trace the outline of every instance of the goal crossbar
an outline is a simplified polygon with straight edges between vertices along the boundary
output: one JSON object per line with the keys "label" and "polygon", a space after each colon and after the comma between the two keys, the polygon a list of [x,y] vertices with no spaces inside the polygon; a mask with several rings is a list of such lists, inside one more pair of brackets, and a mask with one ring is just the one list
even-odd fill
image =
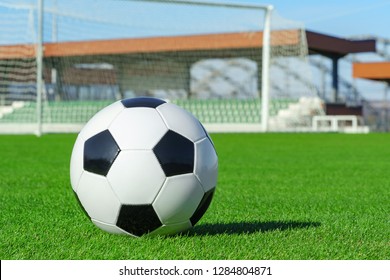
{"label": "goal crossbar", "polygon": [[272,9],[272,5],[265,5],[250,3],[227,3],[208,1],[194,1],[188,0],[190,1],[184,0],[132,0],[130,1],[139,2],[151,2],[169,4],[182,4],[193,5],[206,6],[232,8],[250,9],[254,9],[265,10]]}

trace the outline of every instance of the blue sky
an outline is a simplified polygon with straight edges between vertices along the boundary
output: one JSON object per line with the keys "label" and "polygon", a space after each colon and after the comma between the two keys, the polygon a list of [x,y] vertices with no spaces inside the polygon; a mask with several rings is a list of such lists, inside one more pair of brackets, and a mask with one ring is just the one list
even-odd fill
{"label": "blue sky", "polygon": [[294,8],[286,1],[273,1],[273,3],[283,15],[289,18],[303,21],[308,29],[333,34],[339,36],[347,36],[365,34],[370,34],[382,37],[390,38],[390,1],[370,1],[366,0],[344,1],[336,1],[332,0],[322,1],[306,1],[300,1],[300,8]]}
{"label": "blue sky", "polygon": [[390,38],[390,0],[355,0],[351,1],[331,0],[322,1],[310,0],[293,1],[279,0],[264,2],[257,0],[245,0],[245,2],[252,3],[258,3],[271,4],[280,15],[291,20],[295,20],[303,22],[307,29],[331,35],[346,37],[354,35],[368,34],[386,38]]}
{"label": "blue sky", "polygon": [[[259,4],[270,4],[274,6],[276,12],[284,18],[301,22],[310,30],[337,36],[346,37],[357,35],[372,35],[381,37],[390,38],[390,0],[376,0],[372,1],[366,0],[342,1],[338,0],[314,1],[304,0],[298,1],[276,0],[271,1],[249,0],[211,0],[215,2],[250,3]],[[123,1],[64,0],[45,0],[46,7],[53,7],[53,3],[57,3],[59,13],[78,14],[96,19],[108,18],[106,11],[111,9],[113,18],[121,23],[123,28],[129,28],[130,21],[137,35],[148,34],[147,28],[151,27],[150,18],[157,19],[156,23],[161,23],[160,27],[167,24],[180,21],[181,25],[196,22],[193,28],[200,32],[219,26],[220,19],[206,14],[213,11],[193,6],[186,11],[186,6],[172,8],[169,4],[145,4],[141,5],[136,2],[132,2],[124,8]],[[257,17],[256,13],[248,11],[245,17],[245,23],[242,22],[242,10],[235,18],[234,11],[230,11],[229,17],[223,18],[223,24],[230,30],[246,28],[248,24],[256,25]],[[38,0],[0,0],[0,2],[12,5],[20,5],[21,3],[36,4]],[[164,8],[174,13],[172,18],[160,17]],[[153,23],[153,28],[158,28],[159,24]],[[173,24],[167,28],[178,29]],[[104,12],[104,14],[95,13],[99,10]],[[77,24],[77,20],[67,24]],[[201,19],[207,16],[207,22]],[[134,26],[135,21],[139,26]],[[137,21],[131,20],[136,17]],[[0,4],[0,14],[2,9]],[[101,7],[106,7],[102,11]]]}

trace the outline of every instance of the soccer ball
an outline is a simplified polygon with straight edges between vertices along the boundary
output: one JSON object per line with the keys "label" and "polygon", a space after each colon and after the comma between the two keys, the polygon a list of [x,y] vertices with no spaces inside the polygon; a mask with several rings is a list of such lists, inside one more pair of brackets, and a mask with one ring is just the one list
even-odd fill
{"label": "soccer ball", "polygon": [[128,234],[133,236],[175,234],[184,231],[195,225],[208,209],[214,194],[217,181],[218,159],[213,143],[203,126],[192,114],[177,106],[160,99],[147,97],[141,97],[120,100],[106,107],[92,117],[80,132],[74,145],[70,163],[70,177],[73,190],[86,214],[96,226],[109,233]]}

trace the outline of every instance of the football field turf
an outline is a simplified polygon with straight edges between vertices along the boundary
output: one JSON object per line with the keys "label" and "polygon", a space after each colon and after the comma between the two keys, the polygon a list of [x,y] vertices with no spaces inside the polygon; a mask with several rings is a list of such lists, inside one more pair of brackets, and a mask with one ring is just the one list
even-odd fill
{"label": "football field turf", "polygon": [[337,134],[212,134],[219,158],[219,174],[217,188],[214,198],[207,212],[194,228],[184,234],[170,237],[146,237],[136,238],[105,233],[93,225],[83,213],[74,196],[69,179],[69,164],[71,152],[76,136],[72,135],[46,135],[40,138],[33,136],[0,136],[0,237],[0,259],[9,259],[301,259],[390,259],[390,134],[347,135]]}

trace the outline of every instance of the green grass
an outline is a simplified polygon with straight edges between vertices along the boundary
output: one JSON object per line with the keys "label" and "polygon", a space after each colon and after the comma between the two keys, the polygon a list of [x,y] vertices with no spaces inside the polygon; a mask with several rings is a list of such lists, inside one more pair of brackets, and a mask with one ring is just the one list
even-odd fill
{"label": "green grass", "polygon": [[87,218],[78,205],[72,191],[69,180],[69,159],[76,135],[48,135],[38,138],[31,136],[0,136],[0,259],[390,259],[390,134],[350,135],[326,134],[212,134],[219,156],[219,176],[217,190],[212,203],[205,215],[193,229],[182,235],[170,237],[149,237],[135,238],[108,234],[95,227]]}

